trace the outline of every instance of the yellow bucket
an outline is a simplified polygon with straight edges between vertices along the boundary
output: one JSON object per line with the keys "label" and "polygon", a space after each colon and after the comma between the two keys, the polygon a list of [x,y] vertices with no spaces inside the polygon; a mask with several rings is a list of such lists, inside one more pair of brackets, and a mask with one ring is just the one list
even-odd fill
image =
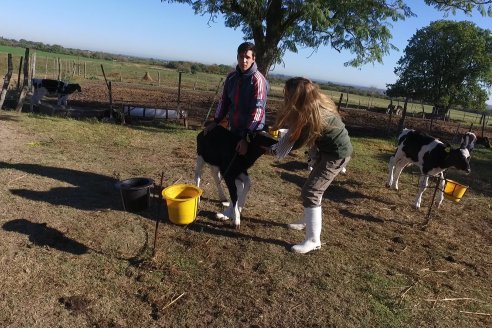
{"label": "yellow bucket", "polygon": [[198,207],[199,198],[204,191],[194,185],[184,184],[175,184],[177,185],[172,185],[166,188],[162,191],[162,195],[166,201],[170,221],[175,224],[184,225],[192,223],[196,218]]}
{"label": "yellow bucket", "polygon": [[273,129],[270,125],[268,128],[268,132],[273,138],[278,139],[279,137],[279,130],[277,130]]}
{"label": "yellow bucket", "polygon": [[455,181],[448,179],[446,179],[446,183],[444,189],[444,195],[446,199],[452,200],[456,202],[459,202],[468,188],[468,186],[465,186]]}

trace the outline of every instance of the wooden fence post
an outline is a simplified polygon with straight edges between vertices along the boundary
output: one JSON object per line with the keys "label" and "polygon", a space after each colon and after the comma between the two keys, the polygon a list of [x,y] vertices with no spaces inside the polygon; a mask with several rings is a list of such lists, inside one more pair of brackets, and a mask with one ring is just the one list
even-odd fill
{"label": "wooden fence post", "polygon": [[[104,69],[103,64],[101,64],[101,68],[106,85],[108,89],[109,96],[109,100],[110,118],[111,120],[113,117],[113,105],[112,86],[111,81],[108,81],[106,77]],[[119,122],[123,125],[125,123],[124,114],[124,108],[121,108],[120,117],[121,121]]]}
{"label": "wooden fence post", "polygon": [[20,59],[19,68],[18,72],[17,85],[16,90],[19,91],[20,89],[20,79],[22,71],[23,63],[23,58],[25,58],[21,56]]}
{"label": "wooden fence post", "polygon": [[19,96],[17,105],[16,110],[17,112],[21,112],[22,110],[23,105],[25,97],[27,94],[29,86],[28,80],[29,74],[29,52],[30,52],[29,48],[26,48],[25,53],[25,58],[23,71],[24,73],[24,77],[23,86]]}
{"label": "wooden fence post", "polygon": [[486,118],[486,114],[484,111],[482,114],[482,123],[481,132],[481,136],[484,137],[484,133]]}
{"label": "wooden fence post", "polygon": [[34,78],[36,73],[36,58],[37,60],[36,52],[34,52],[31,56],[31,78]]}
{"label": "wooden fence post", "polygon": [[341,92],[339,101],[338,103],[337,110],[340,111],[342,100],[343,102],[343,92],[342,94]]}
{"label": "wooden fence post", "polygon": [[203,128],[204,127],[209,117],[213,106],[214,106],[215,100],[218,94],[224,78],[221,78],[217,86],[217,88],[215,92],[214,96],[212,100],[211,106],[210,106],[206,116],[202,124]]}
{"label": "wooden fence post", "polygon": [[57,80],[60,80],[61,79],[62,71],[61,73],[62,67],[62,63],[60,58],[58,56],[57,58]]}
{"label": "wooden fence post", "polygon": [[0,111],[2,107],[5,99],[8,88],[11,78],[13,70],[13,64],[12,55],[10,52],[8,55],[8,70],[6,75],[5,76],[4,81],[0,95]]}
{"label": "wooden fence post", "polygon": [[401,112],[401,117],[398,123],[397,133],[398,135],[402,132],[404,125],[405,120],[407,112],[409,98],[408,95],[405,99],[402,114]]}
{"label": "wooden fence post", "polygon": [[178,119],[182,116],[184,120],[184,125],[187,129],[188,125],[187,118],[187,113],[182,112],[180,108],[181,107],[180,105],[181,87],[182,75],[183,71],[179,71],[178,91],[177,108],[176,112],[178,117]]}
{"label": "wooden fence post", "polygon": [[48,57],[46,57],[45,66],[45,71],[44,78],[47,79],[48,71]]}
{"label": "wooden fence post", "polygon": [[179,111],[180,103],[181,88],[182,74],[183,72],[181,71],[179,71],[178,85],[178,89],[177,106],[177,107]]}

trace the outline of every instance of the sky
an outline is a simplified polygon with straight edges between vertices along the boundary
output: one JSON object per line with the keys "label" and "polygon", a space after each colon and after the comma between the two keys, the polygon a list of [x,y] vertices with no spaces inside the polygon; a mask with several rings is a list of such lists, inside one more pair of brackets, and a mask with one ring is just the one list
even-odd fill
{"label": "sky", "polygon": [[[76,1],[64,0],[0,0],[0,37],[18,40],[23,39],[52,45],[56,44],[64,47],[167,60],[180,60],[211,64],[236,65],[236,48],[243,40],[241,29],[235,30],[225,27],[222,19],[210,23],[208,16],[196,15],[190,5],[162,2],[158,0],[80,0]],[[483,17],[476,11],[471,17],[461,14],[446,16],[432,7],[426,6],[422,0],[408,0],[407,4],[418,17],[411,17],[393,24],[391,41],[399,50],[394,50],[383,58],[383,63],[367,64],[359,68],[346,67],[342,64],[354,57],[347,51],[338,52],[328,47],[320,48],[316,53],[311,49],[300,49],[298,53],[287,53],[284,57],[284,65],[278,65],[274,68],[273,73],[307,77],[314,80],[385,89],[387,84],[395,82],[397,78],[393,72],[397,62],[402,56],[408,41],[418,29],[428,26],[433,21],[441,19],[473,21],[479,27],[492,30],[492,17]],[[487,102],[492,105],[492,98]]]}

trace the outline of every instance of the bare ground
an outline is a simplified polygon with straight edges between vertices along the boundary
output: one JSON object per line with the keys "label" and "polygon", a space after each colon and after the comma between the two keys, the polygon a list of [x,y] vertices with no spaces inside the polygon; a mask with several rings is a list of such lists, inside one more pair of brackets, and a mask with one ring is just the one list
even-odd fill
{"label": "bare ground", "polygon": [[[394,133],[396,121],[388,124],[387,117],[376,112],[344,110],[343,114],[352,137],[365,138],[378,155],[377,168],[363,168],[376,162],[356,155],[347,175],[338,177],[326,194],[323,203],[324,215],[321,251],[300,257],[287,251],[291,245],[302,240],[303,234],[285,229],[285,224],[296,220],[303,211],[297,196],[307,174],[302,153],[296,153],[282,163],[263,157],[251,171],[254,184],[243,216],[241,230],[232,230],[229,224],[215,220],[214,213],[220,209],[212,183],[206,184],[197,221],[185,227],[173,225],[166,220],[160,222],[155,256],[152,256],[156,220],[165,217],[157,201],[148,210],[138,213],[124,212],[114,184],[121,179],[134,176],[148,176],[158,182],[163,173],[164,185],[192,181],[195,131],[165,125],[157,127],[123,126],[66,120],[6,112],[0,114],[0,278],[0,325],[7,327],[163,327],[177,326],[324,327],[487,327],[491,325],[492,301],[491,271],[492,267],[492,189],[490,176],[456,176],[470,184],[471,188],[460,203],[446,201],[440,209],[433,211],[429,225],[422,228],[433,192],[426,192],[422,211],[412,209],[417,177],[409,174],[402,177],[401,190],[397,193],[384,188],[385,169],[392,147],[375,139]],[[91,84],[83,86],[85,93],[73,96],[73,107],[105,108],[105,88]],[[154,101],[157,107],[176,107],[175,95],[166,97],[148,90],[143,92],[121,86],[125,97],[144,102]],[[213,95],[191,96],[185,92],[182,105],[198,109],[195,114],[197,126],[210,106]],[[435,133],[450,141],[458,127],[434,122]],[[407,126],[428,130],[429,121],[409,119]],[[490,170],[490,161],[477,164]]]}

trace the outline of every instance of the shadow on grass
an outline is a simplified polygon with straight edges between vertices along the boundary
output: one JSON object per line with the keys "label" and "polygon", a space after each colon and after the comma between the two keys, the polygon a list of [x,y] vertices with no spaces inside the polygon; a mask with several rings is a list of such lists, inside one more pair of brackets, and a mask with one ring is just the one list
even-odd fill
{"label": "shadow on grass", "polygon": [[67,237],[61,232],[56,229],[48,227],[45,223],[34,223],[24,219],[16,219],[5,223],[2,227],[5,231],[10,231],[25,234],[29,237],[29,241],[38,246],[45,246],[76,255],[81,255],[88,252],[89,248],[82,244],[72,239]]}
{"label": "shadow on grass", "polygon": [[[341,183],[337,182],[335,177],[335,181],[328,187],[323,196],[324,199],[339,203],[351,203],[359,199],[369,199],[392,206],[393,203],[389,202],[383,198],[377,196],[377,193],[374,193],[369,196],[361,192],[356,191],[352,191],[342,185],[350,186],[353,189],[367,190],[369,188],[373,188],[376,186],[369,186],[360,181],[349,179]],[[281,178],[286,181],[296,184],[301,189],[307,178],[294,174],[283,172],[281,174]],[[383,188],[384,184],[380,187]]]}
{"label": "shadow on grass", "polygon": [[[226,237],[234,239],[243,239],[261,243],[267,243],[283,247],[288,251],[292,245],[282,240],[271,238],[263,238],[249,235],[242,233],[240,229],[234,229],[231,224],[225,224],[217,221],[215,217],[215,212],[203,210],[199,212],[199,215],[215,222],[209,222],[197,221],[187,226],[187,229],[197,232],[202,233],[207,233],[213,235]],[[244,218],[244,220],[249,220],[253,222],[257,219],[250,219]],[[280,225],[277,223],[273,223],[273,225]],[[262,221],[263,224],[265,221]]]}
{"label": "shadow on grass", "polygon": [[[71,169],[62,168],[32,164],[17,163],[13,164],[4,162],[0,162],[0,169],[11,169],[56,180],[65,182],[72,186],[51,188],[50,190],[41,191],[26,189],[15,189],[9,188],[10,192],[15,195],[30,200],[49,203],[53,205],[62,205],[81,210],[107,210],[124,211],[121,193],[116,186],[119,181],[111,177],[90,172],[84,172]],[[162,216],[163,210],[161,204],[164,202],[159,197],[153,196],[151,191],[151,197],[149,207],[140,211],[131,211],[150,220],[155,221]]]}
{"label": "shadow on grass", "polygon": [[0,169],[11,169],[60,181],[65,182],[71,186],[53,188],[49,190],[41,191],[26,189],[9,189],[12,194],[31,200],[38,201],[47,202],[54,205],[63,205],[72,207],[83,210],[109,209],[122,210],[122,204],[119,193],[115,187],[117,180],[111,177],[89,172],[83,172],[75,170],[34,164],[15,163],[15,164],[0,162]]}
{"label": "shadow on grass", "polygon": [[10,114],[8,114],[4,112],[5,113],[0,114],[0,120],[3,121],[11,121],[18,122],[19,120],[18,118]]}
{"label": "shadow on grass", "polygon": [[378,218],[371,215],[356,214],[349,211],[345,209],[343,209],[339,211],[340,214],[347,218],[355,220],[359,220],[364,221],[376,223],[384,223],[385,221],[384,219]]}
{"label": "shadow on grass", "polygon": [[308,171],[307,156],[306,154],[306,160],[305,162],[299,161],[291,161],[279,163],[272,164],[272,166],[278,168],[283,169],[289,171]]}

